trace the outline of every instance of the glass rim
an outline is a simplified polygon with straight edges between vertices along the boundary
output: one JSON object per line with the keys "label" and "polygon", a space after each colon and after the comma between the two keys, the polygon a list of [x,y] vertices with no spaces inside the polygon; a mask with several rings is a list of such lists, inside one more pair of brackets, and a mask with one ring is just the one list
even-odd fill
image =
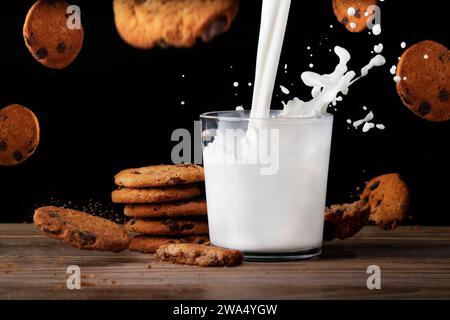
{"label": "glass rim", "polygon": [[[204,113],[200,115],[200,119],[215,120],[222,121],[237,122],[255,120],[274,122],[281,122],[296,121],[300,122],[305,121],[320,121],[332,119],[334,118],[333,114],[329,113],[325,113],[320,115],[319,117],[315,116],[301,116],[282,118],[249,118],[250,110],[244,110],[240,111],[236,110],[228,110],[226,111],[213,111]],[[247,117],[240,117],[226,116],[229,115],[249,114]],[[271,108],[270,113],[281,112],[284,110],[272,109]]]}

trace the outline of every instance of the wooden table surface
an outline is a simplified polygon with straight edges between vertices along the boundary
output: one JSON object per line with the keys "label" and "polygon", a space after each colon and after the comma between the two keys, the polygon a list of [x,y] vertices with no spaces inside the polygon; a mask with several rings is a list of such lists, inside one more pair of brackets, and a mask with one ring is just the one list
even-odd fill
{"label": "wooden table surface", "polygon": [[[450,227],[402,227],[393,232],[382,231],[375,227],[367,227],[354,238],[343,241],[335,241],[325,245],[321,257],[310,261],[275,263],[261,263],[247,262],[236,268],[205,268],[158,263],[152,256],[128,251],[119,254],[78,250],[43,236],[32,225],[22,224],[0,224],[0,299],[365,299],[418,298],[435,299],[450,298]],[[70,265],[79,265],[82,273],[82,290],[69,290],[66,286],[67,275],[66,268]],[[370,265],[378,265],[381,269],[381,290],[368,290],[366,284],[368,276],[366,268]]]}

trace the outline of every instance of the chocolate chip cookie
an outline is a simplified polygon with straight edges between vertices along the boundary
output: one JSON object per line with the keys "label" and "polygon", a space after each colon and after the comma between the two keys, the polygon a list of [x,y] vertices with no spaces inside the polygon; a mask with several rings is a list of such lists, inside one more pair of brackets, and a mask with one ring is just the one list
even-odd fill
{"label": "chocolate chip cookie", "polygon": [[34,216],[34,224],[46,235],[51,238],[54,238],[69,244],[76,248],[92,250],[119,252],[127,249],[131,239],[127,232],[123,230],[120,226],[108,220],[75,210],[55,207],[43,207],[36,210]]}
{"label": "chocolate chip cookie", "polygon": [[204,172],[203,167],[192,164],[182,164],[180,165],[160,165],[124,170],[118,173],[115,177],[115,182],[117,186],[131,188],[165,187],[170,186],[174,186],[204,181]]}
{"label": "chocolate chip cookie", "polygon": [[370,207],[370,213],[369,220],[375,223],[386,230],[393,229],[406,218],[410,200],[410,195],[408,187],[399,174],[394,173],[392,174],[388,174],[377,177],[368,182],[364,191],[360,196],[360,198],[368,202]]}
{"label": "chocolate chip cookie", "polygon": [[61,69],[66,67],[74,61],[81,50],[83,44],[84,32],[82,25],[80,24],[78,29],[77,23],[71,23],[72,16],[78,14],[75,12],[70,12],[69,4],[65,1],[60,1],[38,0],[31,8],[27,14],[23,28],[23,34],[26,46],[35,59],[45,66],[56,69]]}
{"label": "chocolate chip cookie", "polygon": [[200,188],[194,185],[184,185],[177,187],[166,187],[156,188],[140,189],[124,188],[113,191],[112,196],[112,200],[114,203],[131,204],[143,204],[165,202],[176,201],[195,198],[201,194]]}
{"label": "chocolate chip cookie", "polygon": [[235,266],[241,264],[243,260],[243,256],[240,251],[196,244],[168,244],[160,247],[156,252],[156,256],[159,260],[173,263],[182,264],[195,265],[207,267],[224,266]]}
{"label": "chocolate chip cookie", "polygon": [[126,216],[137,218],[171,218],[193,216],[206,216],[207,212],[206,201],[201,199],[194,200],[182,201],[166,203],[147,204],[129,205],[125,206],[124,212]]}
{"label": "chocolate chip cookie", "polygon": [[128,221],[125,227],[128,232],[139,233],[150,235],[163,235],[172,236],[195,235],[208,235],[208,223],[204,221],[200,220],[174,220],[170,219],[162,220],[153,220],[133,219]]}
{"label": "chocolate chip cookie", "polygon": [[193,46],[199,37],[206,42],[211,40],[218,35],[227,31],[230,27],[238,11],[239,5],[239,0],[194,0],[190,1],[182,0],[114,0],[113,5],[115,17],[115,22],[118,32],[124,41],[137,48],[148,49],[158,45],[162,46],[187,47]]}
{"label": "chocolate chip cookie", "polygon": [[0,110],[0,166],[13,166],[22,163],[34,153],[39,143],[40,137],[40,129],[38,119],[32,111],[25,107],[20,105],[14,104]]}
{"label": "chocolate chip cookie", "polygon": [[[344,25],[348,31],[353,32],[361,32],[367,28],[367,22],[373,18],[374,10],[368,10],[369,7],[377,4],[377,0],[333,0],[332,2],[333,8],[335,15],[340,23]],[[349,11],[350,7],[354,9],[353,15],[349,15]]]}
{"label": "chocolate chip cookie", "polygon": [[433,122],[446,121],[450,119],[450,102],[448,97],[450,90],[450,51],[444,46],[433,41],[422,41],[408,48],[403,54],[397,67],[397,73],[400,77],[401,81],[397,83],[397,91],[403,103],[413,112],[420,117]]}
{"label": "chocolate chip cookie", "polygon": [[342,240],[353,236],[361,230],[368,222],[370,211],[369,205],[366,201],[362,200],[351,204],[333,205],[325,210],[324,241],[330,241],[336,238]]}
{"label": "chocolate chip cookie", "polygon": [[207,244],[209,243],[209,238],[206,236],[191,236],[183,238],[178,238],[158,236],[140,235],[136,235],[131,241],[129,247],[130,250],[145,253],[155,253],[160,246],[170,244],[186,243]]}

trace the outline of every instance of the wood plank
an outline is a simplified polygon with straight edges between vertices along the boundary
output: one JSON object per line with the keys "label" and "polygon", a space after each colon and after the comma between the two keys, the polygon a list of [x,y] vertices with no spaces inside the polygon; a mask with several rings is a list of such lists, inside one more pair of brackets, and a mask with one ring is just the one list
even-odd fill
{"label": "wood plank", "polygon": [[[387,232],[374,227],[367,227],[354,238],[343,241],[336,241],[326,244],[321,257],[310,261],[275,263],[262,263],[246,262],[237,268],[204,268],[160,263],[150,255],[126,251],[119,254],[78,250],[41,235],[31,224],[0,224],[0,299],[367,299],[420,298],[435,299],[450,298],[450,227],[403,227],[393,232]],[[68,290],[65,285],[67,277],[66,267],[73,264],[80,266],[84,278],[82,290]],[[367,269],[371,263],[380,266],[382,271],[382,289],[373,291],[366,289]]]}

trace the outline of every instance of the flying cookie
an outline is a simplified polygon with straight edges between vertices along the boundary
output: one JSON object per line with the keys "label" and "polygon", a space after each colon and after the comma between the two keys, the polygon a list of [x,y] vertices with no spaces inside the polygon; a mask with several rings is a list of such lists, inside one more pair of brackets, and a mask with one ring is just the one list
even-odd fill
{"label": "flying cookie", "polygon": [[370,207],[370,213],[369,220],[375,223],[382,228],[388,230],[393,229],[406,218],[407,213],[410,201],[410,195],[408,187],[399,174],[393,173],[395,174],[388,174],[377,177],[368,182],[364,191],[360,196],[360,198],[368,202]]}
{"label": "flying cookie", "polygon": [[333,8],[335,15],[340,23],[344,25],[348,31],[353,32],[361,32],[367,28],[367,22],[372,19],[374,14],[373,10],[368,10],[370,6],[376,5],[378,0],[332,0]]}
{"label": "flying cookie", "polygon": [[198,37],[207,42],[222,33],[228,31],[238,11],[239,5],[239,0],[173,0],[169,1],[163,0],[114,0],[113,5],[115,17],[115,22],[118,32],[124,41],[136,48],[147,49],[157,46],[190,47],[194,45]]}
{"label": "flying cookie", "polygon": [[40,129],[38,120],[32,111],[25,107],[17,104],[13,104],[0,110],[0,166],[13,166],[21,163],[28,159],[35,151],[39,143],[40,137]]}
{"label": "flying cookie", "polygon": [[[81,50],[83,44],[84,32],[81,22],[77,26],[77,23],[71,24],[71,20],[76,14],[75,12],[70,12],[69,4],[65,1],[60,1],[38,0],[31,8],[27,14],[23,28],[23,36],[28,49],[35,59],[45,66],[55,69],[61,69],[66,67],[72,63],[76,58]],[[75,16],[79,21],[80,17]]]}
{"label": "flying cookie", "polygon": [[397,67],[397,74],[401,80],[397,84],[397,91],[403,103],[413,112],[420,117],[433,122],[446,121],[450,119],[450,103],[448,95],[450,91],[450,51],[444,46],[438,43],[431,41],[423,41],[408,48],[403,54]]}
{"label": "flying cookie", "polygon": [[69,209],[54,207],[43,207],[36,210],[34,216],[34,224],[46,235],[51,238],[54,238],[69,244],[76,248],[83,249],[105,251],[119,252],[127,249],[131,239],[127,232],[111,221],[82,212]]}

